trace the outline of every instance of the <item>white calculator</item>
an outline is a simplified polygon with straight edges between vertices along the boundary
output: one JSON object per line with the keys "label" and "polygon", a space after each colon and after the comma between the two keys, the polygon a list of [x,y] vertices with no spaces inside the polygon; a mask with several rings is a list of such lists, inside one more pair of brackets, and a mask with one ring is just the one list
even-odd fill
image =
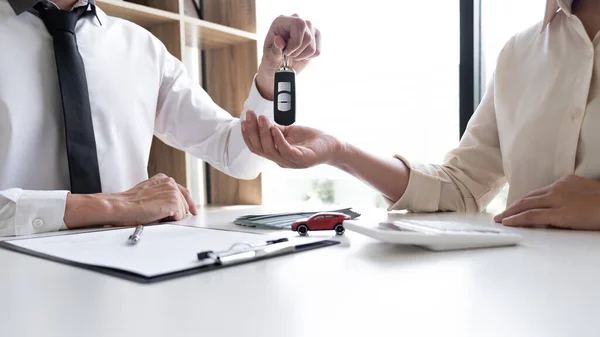
{"label": "white calculator", "polygon": [[366,220],[349,220],[344,222],[344,226],[347,230],[356,232],[373,238],[388,243],[420,246],[427,249],[435,251],[496,247],[517,245],[523,238],[513,230],[494,223],[489,215],[471,215],[456,213],[414,214],[408,216],[377,223]]}

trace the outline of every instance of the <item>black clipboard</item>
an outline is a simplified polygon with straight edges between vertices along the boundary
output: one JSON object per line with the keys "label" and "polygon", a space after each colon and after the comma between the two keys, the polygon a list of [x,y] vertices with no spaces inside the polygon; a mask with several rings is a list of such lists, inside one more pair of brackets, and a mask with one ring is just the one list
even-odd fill
{"label": "black clipboard", "polygon": [[[137,273],[115,268],[102,267],[78,262],[39,252],[11,244],[11,241],[6,241],[0,242],[0,248],[64,264],[100,273],[143,284],[149,284],[201,273],[264,260],[268,259],[307,251],[331,246],[339,244],[339,241],[329,240],[325,240],[296,245],[294,251],[275,252],[275,253],[225,265],[215,264],[206,264],[179,271],[148,277]],[[221,231],[229,231],[229,230],[209,228],[203,228],[207,229]],[[70,235],[76,235],[81,233],[75,233]]]}

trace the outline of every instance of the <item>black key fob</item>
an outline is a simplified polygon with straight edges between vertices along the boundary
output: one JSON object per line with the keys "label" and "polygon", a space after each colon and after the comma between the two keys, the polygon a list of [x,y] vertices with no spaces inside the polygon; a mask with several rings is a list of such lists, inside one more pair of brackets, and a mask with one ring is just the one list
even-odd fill
{"label": "black key fob", "polygon": [[274,107],[274,119],[277,124],[287,126],[291,125],[295,122],[296,112],[296,102],[295,79],[295,72],[287,63],[287,56],[284,56],[284,63],[282,67],[277,70],[275,74],[274,87],[275,98]]}

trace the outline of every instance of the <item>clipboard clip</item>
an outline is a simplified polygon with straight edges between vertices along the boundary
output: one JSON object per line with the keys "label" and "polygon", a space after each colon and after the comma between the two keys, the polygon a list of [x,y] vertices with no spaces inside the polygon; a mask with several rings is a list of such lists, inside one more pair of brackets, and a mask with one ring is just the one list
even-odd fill
{"label": "clipboard clip", "polygon": [[[245,261],[251,260],[265,256],[282,254],[288,252],[292,252],[296,250],[296,246],[286,238],[266,241],[264,244],[254,245],[245,242],[235,243],[228,249],[220,252],[210,251],[205,251],[197,253],[197,259],[207,265],[226,265],[238,263]],[[241,249],[237,247],[245,247],[245,249]]]}

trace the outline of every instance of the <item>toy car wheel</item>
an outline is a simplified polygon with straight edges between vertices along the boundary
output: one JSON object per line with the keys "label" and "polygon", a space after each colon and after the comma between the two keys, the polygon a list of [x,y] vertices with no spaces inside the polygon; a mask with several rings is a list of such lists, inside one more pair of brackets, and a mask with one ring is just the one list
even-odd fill
{"label": "toy car wheel", "polygon": [[302,236],[306,236],[308,233],[308,226],[304,225],[301,225],[297,227],[297,232]]}
{"label": "toy car wheel", "polygon": [[335,225],[334,229],[337,235],[343,235],[345,231],[344,225],[340,223]]}

